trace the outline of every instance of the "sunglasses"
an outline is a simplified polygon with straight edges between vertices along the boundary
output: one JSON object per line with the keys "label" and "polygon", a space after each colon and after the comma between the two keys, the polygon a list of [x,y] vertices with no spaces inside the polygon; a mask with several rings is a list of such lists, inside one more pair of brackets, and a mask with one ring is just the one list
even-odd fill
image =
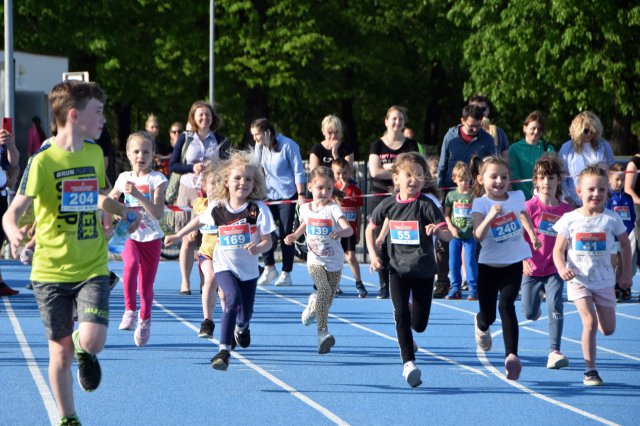
{"label": "sunglasses", "polygon": [[595,134],[595,131],[591,129],[587,128],[583,129],[583,135],[591,135]]}
{"label": "sunglasses", "polygon": [[180,130],[172,130],[174,129],[170,130],[170,133],[175,134],[181,133],[180,132]]}

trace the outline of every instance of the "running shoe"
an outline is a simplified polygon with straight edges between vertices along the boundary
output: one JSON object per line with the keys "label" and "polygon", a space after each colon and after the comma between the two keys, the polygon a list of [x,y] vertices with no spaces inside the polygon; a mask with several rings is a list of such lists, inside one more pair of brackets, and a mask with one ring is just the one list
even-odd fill
{"label": "running shoe", "polygon": [[340,287],[337,287],[335,294],[336,296],[340,296],[344,294]]}
{"label": "running shoe", "polygon": [[505,374],[508,380],[518,380],[521,370],[521,362],[516,354],[510,353],[505,360]]}
{"label": "running shoe", "polygon": [[368,293],[365,287],[361,281],[355,283],[358,294],[358,297],[361,298],[366,298],[368,295]]}
{"label": "running shoe", "polygon": [[79,330],[76,329],[72,335],[72,339],[74,346],[74,351],[78,364],[77,379],[80,386],[85,392],[91,392],[98,388],[101,380],[101,370],[99,362],[96,356],[85,352],[79,345]]}
{"label": "running shoe", "polygon": [[289,272],[282,271],[280,275],[276,281],[275,281],[274,285],[278,287],[285,286],[292,286],[292,282],[291,277]]}
{"label": "running shoe", "polygon": [[134,342],[136,346],[141,347],[146,345],[149,339],[150,335],[150,318],[145,320],[139,318],[137,327],[134,334]]}
{"label": "running shoe", "polygon": [[547,369],[560,369],[568,366],[569,362],[568,358],[559,352],[555,351],[549,354],[547,364]]}
{"label": "running shoe", "polygon": [[389,291],[387,286],[383,286],[385,287],[381,287],[377,294],[377,299],[388,299],[389,297]]}
{"label": "running shoe", "polygon": [[492,337],[490,333],[490,328],[485,331],[479,330],[477,323],[477,316],[478,315],[474,316],[475,332],[475,340],[478,346],[485,352],[490,350],[492,346]]}
{"label": "running shoe", "polygon": [[234,338],[237,345],[243,348],[249,347],[251,342],[250,330],[248,324],[242,329],[236,329],[234,332]]}
{"label": "running shoe", "polygon": [[134,325],[137,318],[137,316],[136,311],[126,310],[125,309],[121,322],[119,326],[119,330],[134,330]]}
{"label": "running shoe", "polygon": [[212,320],[208,319],[204,319],[201,325],[198,337],[203,338],[213,338],[213,334],[215,327],[215,325]]}
{"label": "running shoe", "polygon": [[19,291],[13,289],[8,286],[3,282],[0,282],[0,296],[13,296],[19,294]]}
{"label": "running shoe", "polygon": [[222,349],[211,359],[211,365],[213,369],[217,370],[226,371],[228,367],[230,358],[230,354],[228,350]]}
{"label": "running shoe", "polygon": [[268,285],[279,276],[275,268],[271,267],[272,268],[265,268],[264,270],[258,279],[257,284],[257,285],[261,286]]}
{"label": "running shoe", "polygon": [[461,299],[461,292],[453,289],[451,289],[448,294],[447,293],[446,299],[451,300],[457,300]]}
{"label": "running shoe", "polygon": [[604,384],[601,378],[596,370],[591,370],[591,371],[584,373],[583,384],[587,386],[601,386]]}
{"label": "running shoe", "polygon": [[335,338],[329,333],[327,329],[318,332],[318,354],[324,354],[328,353],[335,344]]}
{"label": "running shoe", "polygon": [[307,305],[303,311],[301,315],[301,321],[304,326],[308,326],[315,321],[315,314],[317,298],[317,293],[313,293],[309,296]]}
{"label": "running shoe", "polygon": [[420,369],[418,369],[413,361],[409,361],[403,364],[403,377],[412,388],[414,388],[422,384],[421,377],[421,373]]}

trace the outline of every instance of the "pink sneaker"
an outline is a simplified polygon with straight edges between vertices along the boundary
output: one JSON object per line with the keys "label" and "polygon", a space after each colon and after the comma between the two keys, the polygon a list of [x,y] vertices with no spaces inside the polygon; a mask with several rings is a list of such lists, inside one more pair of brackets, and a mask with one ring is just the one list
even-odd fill
{"label": "pink sneaker", "polygon": [[134,330],[134,327],[135,321],[137,317],[136,311],[126,310],[125,309],[121,322],[119,326],[119,330]]}
{"label": "pink sneaker", "polygon": [[505,365],[506,375],[507,379],[512,380],[518,380],[521,370],[521,363],[519,359],[515,354],[511,353],[507,357],[505,361]]}
{"label": "pink sneaker", "polygon": [[149,339],[150,335],[150,318],[146,320],[138,319],[138,324],[134,334],[134,341],[136,345],[140,347],[145,346]]}

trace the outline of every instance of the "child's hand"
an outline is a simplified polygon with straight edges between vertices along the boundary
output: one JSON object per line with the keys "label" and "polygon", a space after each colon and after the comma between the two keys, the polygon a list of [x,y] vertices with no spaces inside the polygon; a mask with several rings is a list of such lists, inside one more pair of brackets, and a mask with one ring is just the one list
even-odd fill
{"label": "child's hand", "polygon": [[284,238],[284,243],[288,245],[292,245],[295,241],[296,239],[293,233],[289,234]]}
{"label": "child's hand", "polygon": [[558,268],[558,273],[560,276],[564,281],[568,281],[572,279],[576,276],[575,272],[570,269],[563,267],[559,269]]}
{"label": "child's hand", "polygon": [[426,235],[430,236],[435,235],[436,237],[439,230],[439,226],[440,225],[431,223],[431,224],[426,225],[425,228]]}
{"label": "child's hand", "polygon": [[338,229],[340,230],[335,230],[330,233],[329,238],[336,240],[341,238],[342,230],[343,229]]}
{"label": "child's hand", "polygon": [[381,270],[383,267],[382,263],[379,257],[378,257],[374,255],[372,257],[371,255],[370,272],[372,273],[376,271]]}
{"label": "child's hand", "polygon": [[502,213],[503,209],[501,205],[497,204],[494,204],[487,215],[488,216],[492,217],[490,218],[492,219],[498,216]]}
{"label": "child's hand", "polygon": [[376,238],[374,243],[376,248],[379,249],[381,249],[384,243],[385,239],[385,237],[382,237],[380,236]]}
{"label": "child's hand", "polygon": [[177,235],[166,235],[164,241],[164,245],[167,247],[172,245],[179,239],[175,236]]}
{"label": "child's hand", "polygon": [[449,226],[448,228],[451,233],[454,239],[455,238],[459,238],[460,235],[458,229],[454,226]]}
{"label": "child's hand", "polygon": [[10,244],[12,257],[17,260],[19,254],[18,250],[24,238],[25,233],[19,229],[16,228],[15,232],[10,232],[6,233],[6,237]]}
{"label": "child's hand", "polygon": [[632,277],[627,274],[622,274],[622,275],[618,283],[617,283],[620,288],[622,289],[626,289],[631,288],[632,284]]}
{"label": "child's hand", "polygon": [[535,250],[539,250],[540,249],[542,245],[540,241],[536,235],[534,234],[532,239],[531,237],[531,239],[533,247]]}
{"label": "child's hand", "polygon": [[108,225],[110,226],[103,226],[103,231],[105,238],[110,239],[113,233],[113,229],[112,226]]}
{"label": "child's hand", "polygon": [[259,254],[258,248],[256,244],[251,242],[247,244],[246,244],[244,248],[252,255],[256,255]]}
{"label": "child's hand", "polygon": [[145,197],[144,196],[137,188],[132,182],[127,181],[125,184],[124,191],[125,194],[128,194],[132,196],[137,199],[141,199]]}
{"label": "child's hand", "polygon": [[526,260],[523,260],[523,275],[527,276],[531,276],[531,275],[533,272],[533,266],[532,262],[528,259],[524,259]]}
{"label": "child's hand", "polygon": [[190,233],[189,233],[187,237],[186,237],[190,243],[196,241],[198,233],[198,231],[194,231]]}

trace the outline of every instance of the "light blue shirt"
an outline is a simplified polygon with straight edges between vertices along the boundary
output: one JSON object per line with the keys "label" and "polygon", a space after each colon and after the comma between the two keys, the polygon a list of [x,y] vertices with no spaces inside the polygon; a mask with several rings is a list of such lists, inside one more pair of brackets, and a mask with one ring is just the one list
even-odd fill
{"label": "light blue shirt", "polygon": [[264,147],[264,144],[256,147],[255,158],[263,168],[266,182],[267,196],[268,200],[283,200],[292,198],[297,192],[296,184],[306,184],[306,175],[299,147],[297,143],[281,134],[276,134],[276,140],[278,145],[279,151],[277,151]]}
{"label": "light blue shirt", "polygon": [[562,163],[563,169],[562,191],[565,199],[572,200],[575,205],[581,206],[582,203],[576,192],[577,182],[578,175],[588,166],[594,164],[601,164],[604,168],[608,169],[615,161],[612,149],[609,143],[605,140],[601,139],[599,142],[598,149],[594,151],[589,143],[584,144],[581,153],[576,153],[573,148],[573,142],[570,140],[564,143],[559,152],[559,157]]}

